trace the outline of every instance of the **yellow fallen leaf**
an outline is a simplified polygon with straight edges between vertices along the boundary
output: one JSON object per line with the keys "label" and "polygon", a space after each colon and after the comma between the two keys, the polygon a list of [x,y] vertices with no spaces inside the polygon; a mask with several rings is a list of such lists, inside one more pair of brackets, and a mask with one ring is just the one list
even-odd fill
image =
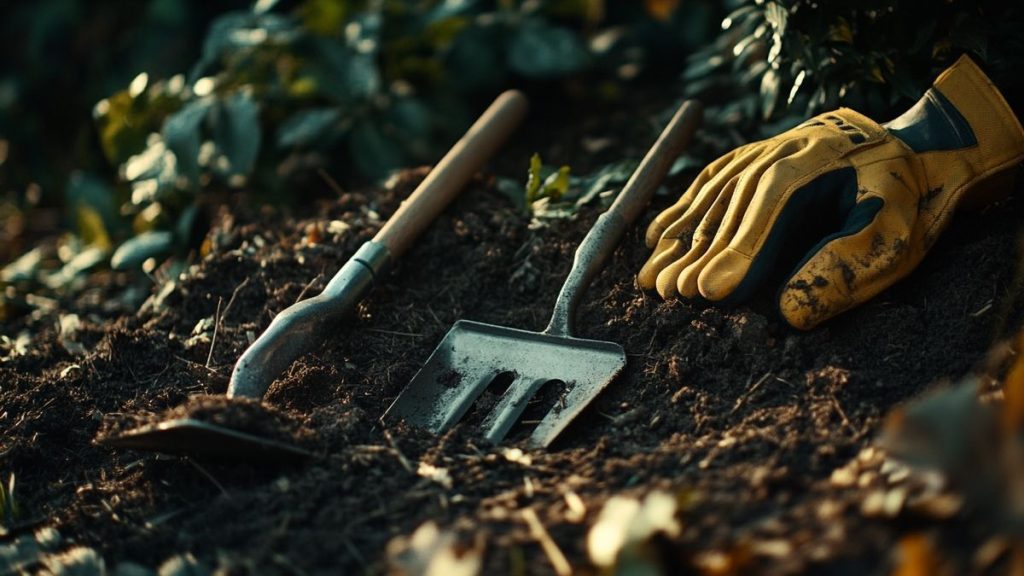
{"label": "yellow fallen leaf", "polygon": [[670,19],[678,6],[680,0],[645,0],[645,7],[648,14],[655,19],[664,22]]}
{"label": "yellow fallen leaf", "polygon": [[933,576],[938,573],[939,565],[937,554],[931,541],[924,534],[911,534],[901,539],[898,545],[898,558],[896,566],[891,576]]}
{"label": "yellow fallen leaf", "polygon": [[1011,433],[1024,427],[1024,331],[1022,331],[1014,348],[1017,357],[1007,374],[1004,384],[1004,407],[1002,417],[1002,423],[1006,432]]}

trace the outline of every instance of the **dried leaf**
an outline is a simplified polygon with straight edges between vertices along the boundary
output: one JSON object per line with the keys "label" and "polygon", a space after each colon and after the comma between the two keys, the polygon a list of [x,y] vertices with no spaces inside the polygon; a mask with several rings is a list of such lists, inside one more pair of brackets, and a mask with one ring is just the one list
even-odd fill
{"label": "dried leaf", "polygon": [[644,5],[648,14],[655,19],[664,22],[670,20],[679,4],[679,0],[645,0]]}
{"label": "dried leaf", "polygon": [[652,491],[641,501],[635,498],[622,496],[613,496],[605,504],[595,524],[588,533],[587,546],[590,559],[597,567],[622,573],[656,574],[661,572],[658,555],[650,548],[649,541],[655,535],[660,533],[671,537],[679,534],[682,528],[675,517],[678,503],[676,497],[664,491]]}
{"label": "dried leaf", "polygon": [[1018,431],[1024,430],[1024,330],[1018,336],[1015,351],[1017,358],[1009,370],[1005,378],[1003,390],[1004,396],[1004,406],[1002,414],[1002,423],[1004,430],[1004,434],[1012,434]]}
{"label": "dried leaf", "polygon": [[481,572],[484,547],[484,540],[479,537],[469,546],[460,546],[455,534],[447,530],[441,530],[436,523],[429,521],[418,527],[412,535],[396,537],[389,542],[386,549],[390,574],[405,576],[475,576]]}
{"label": "dried leaf", "polygon": [[898,560],[892,576],[933,576],[939,573],[940,564],[938,555],[934,545],[928,537],[922,534],[912,534],[902,538],[899,542],[897,550]]}

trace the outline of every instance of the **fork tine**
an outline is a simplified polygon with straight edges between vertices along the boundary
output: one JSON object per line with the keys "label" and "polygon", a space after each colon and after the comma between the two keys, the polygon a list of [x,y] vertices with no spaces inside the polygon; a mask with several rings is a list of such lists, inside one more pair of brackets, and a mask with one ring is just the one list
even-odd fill
{"label": "fork tine", "polygon": [[435,433],[439,433],[452,427],[463,417],[475,401],[498,375],[501,371],[495,370],[479,371],[475,374],[467,374],[462,376],[458,384],[445,389],[440,395],[432,393],[433,388],[417,381],[434,382],[443,377],[437,375],[441,372],[435,370],[424,371],[416,375],[408,388],[408,392],[402,395],[391,409],[410,423],[424,427]]}
{"label": "fork tine", "polygon": [[522,414],[531,398],[537,393],[544,384],[552,380],[551,378],[532,378],[518,377],[509,387],[495,407],[488,415],[482,426],[485,439],[495,444],[503,439]]}
{"label": "fork tine", "polygon": [[564,429],[608,384],[617,375],[617,371],[606,380],[577,382],[567,393],[564,404],[557,405],[549,411],[535,429],[529,440],[530,447],[547,448]]}

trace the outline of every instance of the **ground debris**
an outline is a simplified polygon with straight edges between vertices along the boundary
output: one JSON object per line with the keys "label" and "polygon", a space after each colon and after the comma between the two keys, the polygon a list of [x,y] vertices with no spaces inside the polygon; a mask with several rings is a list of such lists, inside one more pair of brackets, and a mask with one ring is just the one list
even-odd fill
{"label": "ground debris", "polygon": [[[626,369],[547,452],[527,448],[528,427],[498,447],[488,446],[466,425],[439,436],[402,425],[381,429],[379,418],[454,322],[461,318],[534,330],[543,329],[578,244],[600,210],[584,205],[574,219],[529,232],[528,217],[503,199],[487,175],[478,178],[379,282],[357,313],[322,336],[322,344],[276,379],[261,404],[231,408],[223,396],[234,360],[280,311],[316,289],[378,229],[427,171],[402,171],[390,188],[340,193],[334,200],[299,207],[292,214],[257,210],[243,192],[211,234],[210,247],[183,273],[144,288],[155,296],[137,315],[104,310],[119,289],[100,276],[86,284],[90,295],[46,303],[48,314],[31,314],[5,328],[0,343],[0,474],[16,473],[22,509],[56,521],[70,542],[95,549],[115,569],[130,559],[151,573],[171,556],[189,551],[207,567],[229,558],[231,573],[381,573],[389,568],[388,542],[432,521],[438,532],[457,534],[455,550],[476,549],[478,533],[488,544],[473,560],[479,573],[550,573],[552,566],[521,513],[529,508],[574,570],[592,571],[586,535],[612,495],[634,498],[687,485],[702,497],[677,516],[678,535],[662,531],[650,541],[675,574],[889,573],[900,538],[922,526],[957,566],[970,566],[975,556],[1001,566],[1012,553],[993,544],[980,553],[991,534],[961,530],[972,508],[950,482],[905,464],[872,442],[887,412],[939,382],[957,381],[977,366],[999,325],[1018,326],[1021,308],[1004,305],[999,295],[1011,292],[1013,248],[1024,204],[1010,200],[983,216],[959,216],[915,273],[863,306],[811,332],[793,332],[778,320],[771,296],[731,309],[678,300],[665,302],[636,288],[633,276],[649,254],[638,222],[581,302],[577,333],[584,338],[619,342],[629,355]],[[194,396],[205,399],[191,413],[243,426],[252,419],[257,432],[308,437],[319,457],[295,468],[265,469],[115,451],[93,444],[97,435],[118,429],[110,421],[133,425],[173,415]],[[77,314],[84,324],[77,339],[90,353],[75,358],[58,342],[57,314]],[[451,489],[416,474],[420,461],[448,472]],[[990,404],[1015,404],[1010,390],[988,383]],[[201,332],[217,343],[184,344],[203,319]],[[529,290],[509,279],[528,257],[530,274],[517,277]],[[651,217],[673,199],[660,196],[645,216]],[[976,304],[992,301],[991,311],[972,317]],[[864,500],[877,490],[876,505],[863,515]]]}
{"label": "ground debris", "polygon": [[468,546],[460,545],[457,536],[453,532],[439,528],[435,522],[427,522],[419,526],[410,536],[399,536],[391,540],[387,545],[388,573],[394,576],[475,576],[481,572],[484,543],[483,538],[478,537]]}
{"label": "ground debris", "polygon": [[618,573],[659,574],[665,571],[651,539],[660,534],[669,537],[679,536],[681,525],[676,517],[678,498],[671,493],[660,491],[651,491],[641,500],[631,497],[615,495],[608,499],[587,536],[587,547],[590,559],[596,566],[608,571]]}

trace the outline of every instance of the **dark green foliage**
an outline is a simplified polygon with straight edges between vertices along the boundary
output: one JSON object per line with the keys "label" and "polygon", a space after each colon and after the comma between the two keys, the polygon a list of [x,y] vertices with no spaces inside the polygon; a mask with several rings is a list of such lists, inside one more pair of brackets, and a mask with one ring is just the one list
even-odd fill
{"label": "dark green foliage", "polygon": [[[0,239],[17,236],[26,216],[37,204],[62,206],[75,233],[0,272],[0,288],[19,282],[18,291],[63,287],[80,273],[112,257],[115,267],[157,270],[170,256],[175,263],[161,274],[172,274],[198,246],[210,214],[228,191],[243,191],[252,202],[291,203],[308,195],[319,169],[348,185],[382,178],[395,168],[433,161],[467,127],[476,111],[505,87],[526,85],[536,98],[562,98],[570,92],[585,98],[614,98],[624,93],[621,86],[644,74],[678,74],[684,61],[679,55],[708,40],[718,15],[712,1],[616,3],[599,0],[468,0],[463,2],[384,0],[218,0],[194,5],[184,0],[149,0],[126,4],[109,0],[42,0],[8,11],[0,27],[20,48],[17,71],[0,73],[0,184],[13,192],[0,200]],[[569,206],[568,175],[561,175],[541,195],[556,206]],[[0,296],[0,318],[24,311]],[[14,259],[29,246],[15,247],[0,251],[0,264]],[[92,107],[92,126],[80,122]]]}
{"label": "dark green foliage", "polygon": [[[213,21],[198,60],[186,75],[150,83],[147,75],[139,75],[129,88],[100,103],[96,115],[103,150],[131,190],[129,204],[121,211],[135,216],[135,232],[149,235],[131,241],[125,252],[139,257],[118,258],[123,266],[187,246],[179,216],[209,188],[242,187],[269,192],[289,187],[289,166],[295,158],[329,159],[332,170],[351,168],[366,178],[376,179],[401,166],[430,160],[469,123],[466,103],[482,92],[492,94],[518,77],[548,81],[584,73],[615,74],[623,61],[622,50],[631,50],[634,60],[643,55],[634,38],[602,43],[599,51],[590,47],[587,29],[600,23],[591,10],[594,2],[427,2],[308,0],[299,3],[259,2],[251,9],[227,13]],[[171,237],[151,235],[153,228],[169,231]],[[638,18],[636,13],[627,12],[619,18]],[[558,181],[567,186],[567,174]]]}
{"label": "dark green foliage", "polygon": [[941,71],[963,53],[968,53],[986,68],[1003,91],[1015,95],[1020,83],[1013,71],[1014,59],[1024,47],[1024,15],[1018,5],[997,1],[952,0],[940,2],[916,2],[885,0],[843,0],[832,2],[801,0],[749,0],[738,3],[723,23],[723,31],[715,43],[691,56],[686,74],[687,92],[694,95],[729,94],[728,104],[720,107],[711,119],[765,135],[774,133],[822,111],[846,105],[880,120],[888,120],[917,99]]}

